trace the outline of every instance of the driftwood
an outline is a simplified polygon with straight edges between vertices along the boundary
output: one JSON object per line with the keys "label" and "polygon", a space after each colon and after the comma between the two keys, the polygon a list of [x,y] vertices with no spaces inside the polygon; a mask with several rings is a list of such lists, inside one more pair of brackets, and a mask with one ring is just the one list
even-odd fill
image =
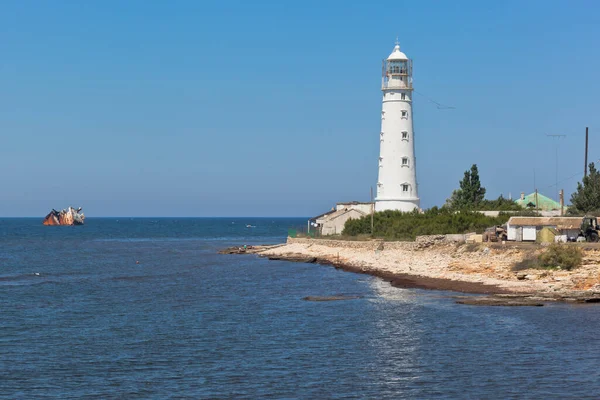
{"label": "driftwood", "polygon": [[83,225],[84,223],[85,215],[81,212],[82,208],[74,209],[73,207],[69,207],[60,211],[54,209],[44,218],[43,225]]}

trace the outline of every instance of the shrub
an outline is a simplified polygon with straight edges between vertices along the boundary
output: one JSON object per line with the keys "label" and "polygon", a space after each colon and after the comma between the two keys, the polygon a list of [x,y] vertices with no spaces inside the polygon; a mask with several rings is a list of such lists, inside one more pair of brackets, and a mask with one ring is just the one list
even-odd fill
{"label": "shrub", "polygon": [[[373,236],[395,240],[414,240],[416,236],[423,235],[450,234],[460,234],[470,232],[482,232],[488,227],[505,223],[508,219],[509,215],[501,215],[497,217],[488,217],[476,212],[468,211],[453,211],[443,208],[434,207],[422,213],[392,211],[378,212],[374,214],[374,223]],[[351,219],[346,222],[343,235],[354,236],[362,234],[371,234],[371,224],[370,215],[359,219]]]}
{"label": "shrub", "polygon": [[540,266],[546,268],[554,268],[561,267],[562,269],[571,270],[580,266],[583,258],[581,248],[571,245],[551,244],[539,257]]}
{"label": "shrub", "polygon": [[512,270],[516,272],[528,269],[536,269],[541,268],[540,264],[539,257],[535,257],[534,255],[527,255],[523,260],[516,263],[512,268]]}

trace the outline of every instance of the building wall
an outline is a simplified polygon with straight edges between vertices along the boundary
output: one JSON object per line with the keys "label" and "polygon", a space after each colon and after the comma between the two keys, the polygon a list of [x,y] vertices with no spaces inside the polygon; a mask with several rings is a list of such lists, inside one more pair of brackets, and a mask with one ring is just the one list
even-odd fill
{"label": "building wall", "polygon": [[509,225],[507,225],[507,240],[512,241],[517,241],[517,227]]}
{"label": "building wall", "polygon": [[[551,228],[556,229],[556,226],[539,227],[531,226],[517,226],[508,224],[507,227],[507,240],[512,241],[525,241],[538,240],[539,238],[540,232],[547,228]],[[560,235],[566,235],[569,237],[577,237],[580,231],[576,229],[566,230],[568,229],[557,229]]]}
{"label": "building wall", "polygon": [[523,235],[522,240],[525,241],[535,241],[537,237],[537,231],[535,226],[523,226]]}
{"label": "building wall", "polygon": [[336,217],[331,219],[327,219],[323,224],[321,230],[321,235],[330,235],[341,234],[344,228],[346,221],[352,218],[358,219],[365,215],[357,210],[351,210],[347,212]]}
{"label": "building wall", "polygon": [[537,237],[537,231],[538,229],[534,226],[507,225],[507,240],[512,241],[535,241]]}
{"label": "building wall", "polygon": [[[390,89],[384,89],[381,122],[379,170],[377,186],[376,211],[392,210],[411,211],[419,207],[419,202],[416,175],[415,143],[413,129],[412,90],[408,88],[396,88]],[[408,191],[403,191],[403,185],[408,185]],[[403,159],[408,160],[407,164],[403,164]],[[407,137],[403,137],[403,132],[407,133]]]}

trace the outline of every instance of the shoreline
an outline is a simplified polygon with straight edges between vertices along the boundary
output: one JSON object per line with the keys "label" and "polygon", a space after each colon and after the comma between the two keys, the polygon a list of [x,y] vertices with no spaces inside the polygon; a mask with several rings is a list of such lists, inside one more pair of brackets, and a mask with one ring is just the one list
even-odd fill
{"label": "shoreline", "polygon": [[[388,282],[394,287],[401,288],[412,288],[430,290],[450,291],[462,293],[494,295],[499,294],[512,294],[512,292],[494,285],[482,283],[450,280],[438,278],[427,277],[402,273],[385,272],[372,269],[366,270],[358,267],[342,264],[328,264],[335,268],[343,270],[347,272],[370,275],[379,278]],[[326,265],[328,263],[319,263]]]}
{"label": "shoreline", "polygon": [[307,258],[295,255],[269,256],[257,253],[259,257],[263,257],[274,261],[279,260],[291,262],[301,262],[317,264],[328,266],[348,272],[373,276],[388,282],[394,287],[403,288],[413,288],[431,290],[452,291],[461,293],[482,294],[494,295],[497,294],[513,294],[513,292],[494,285],[476,282],[459,281],[415,275],[412,274],[388,272],[372,268],[366,268],[338,262],[327,259],[314,258],[312,257]]}
{"label": "shoreline", "polygon": [[359,242],[323,239],[304,239],[288,238],[287,243],[269,246],[257,246],[246,248],[232,248],[221,251],[222,254],[252,254],[273,260],[322,264],[349,272],[370,275],[382,279],[399,288],[413,288],[483,295],[476,300],[460,300],[456,303],[482,305],[518,305],[531,306],[551,302],[600,303],[600,249],[587,251],[584,258],[584,266],[572,271],[550,270],[527,270],[515,271],[514,266],[525,258],[541,250],[541,246],[519,246],[488,244],[469,245],[443,242],[432,237],[420,242],[385,242],[376,240]]}

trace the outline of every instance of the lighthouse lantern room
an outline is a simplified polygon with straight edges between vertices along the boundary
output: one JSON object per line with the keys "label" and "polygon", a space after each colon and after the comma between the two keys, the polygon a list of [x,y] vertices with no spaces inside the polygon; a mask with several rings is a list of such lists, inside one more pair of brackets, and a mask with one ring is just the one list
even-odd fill
{"label": "lighthouse lantern room", "polygon": [[375,207],[376,211],[395,210],[407,212],[419,208],[419,201],[416,174],[415,141],[413,126],[412,97],[413,90],[412,83],[412,61],[401,51],[397,41],[393,51],[383,63],[382,78],[382,90],[383,94],[381,120],[379,167]]}

